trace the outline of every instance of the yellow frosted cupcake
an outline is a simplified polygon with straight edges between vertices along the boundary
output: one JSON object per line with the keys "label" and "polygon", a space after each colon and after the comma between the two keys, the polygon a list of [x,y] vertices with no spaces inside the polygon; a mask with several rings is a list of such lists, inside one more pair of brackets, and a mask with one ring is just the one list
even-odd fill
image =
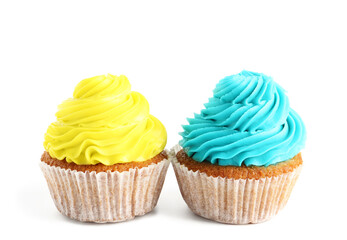
{"label": "yellow frosted cupcake", "polygon": [[73,219],[91,222],[115,222],[128,220],[151,211],[155,206],[159,197],[169,163],[165,149],[167,138],[166,130],[160,121],[149,113],[149,106],[147,100],[140,93],[132,91],[128,80],[124,75],[116,76],[108,74],[82,80],[76,87],[72,98],[66,100],[59,106],[56,114],[57,120],[49,126],[45,135],[44,145],[45,151],[42,156],[40,165],[47,182],[51,195],[58,210],[63,214]]}

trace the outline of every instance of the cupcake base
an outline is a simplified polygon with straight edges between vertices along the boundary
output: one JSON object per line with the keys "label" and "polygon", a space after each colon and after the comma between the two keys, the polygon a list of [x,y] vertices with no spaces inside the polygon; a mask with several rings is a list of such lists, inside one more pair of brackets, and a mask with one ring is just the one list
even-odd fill
{"label": "cupcake base", "polygon": [[170,156],[182,196],[190,209],[196,214],[205,218],[224,223],[233,224],[237,224],[260,223],[268,220],[287,204],[288,199],[302,168],[302,163],[288,171],[271,177],[270,176],[258,178],[240,178],[218,177],[209,176],[204,172],[191,170],[177,160],[176,155],[181,148],[177,146],[170,151]]}
{"label": "cupcake base", "polygon": [[57,208],[62,214],[74,219],[81,221],[102,223],[107,222],[119,222],[132,219],[136,216],[144,215],[149,212],[156,206],[165,178],[169,163],[169,159],[163,159],[162,161],[139,168],[137,167],[128,169],[124,171],[109,171],[105,172],[87,171],[86,172],[68,169],[50,165],[43,161],[40,164],[41,169],[47,181],[50,193]]}

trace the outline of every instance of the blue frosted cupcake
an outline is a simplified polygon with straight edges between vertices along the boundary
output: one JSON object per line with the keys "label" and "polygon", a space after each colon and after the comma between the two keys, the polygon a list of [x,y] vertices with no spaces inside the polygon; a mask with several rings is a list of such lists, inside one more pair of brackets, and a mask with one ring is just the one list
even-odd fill
{"label": "blue frosted cupcake", "polygon": [[242,224],[263,222],[269,219],[285,206],[294,185],[299,175],[302,165],[301,150],[303,149],[306,138],[306,130],[300,117],[289,105],[289,101],[283,89],[268,76],[258,73],[244,71],[238,74],[226,77],[219,82],[213,92],[213,97],[205,104],[205,108],[193,118],[187,118],[189,124],[183,126],[182,139],[172,153],[174,157],[172,162],[183,198],[194,213],[206,218],[221,222],[233,224]]}

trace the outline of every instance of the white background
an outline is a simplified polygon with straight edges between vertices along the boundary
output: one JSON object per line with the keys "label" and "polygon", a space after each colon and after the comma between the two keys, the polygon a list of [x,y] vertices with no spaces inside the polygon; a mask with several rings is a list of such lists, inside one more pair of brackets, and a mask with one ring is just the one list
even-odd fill
{"label": "white background", "polygon": [[[332,239],[346,239],[346,154],[347,144],[346,89],[347,45],[346,26],[347,18],[345,1],[295,1],[201,1],[123,1],[14,1],[2,1],[0,3],[0,43],[1,163],[0,222],[2,239],[24,238],[33,239],[268,239],[288,239],[322,237]],[[38,164],[43,150],[43,137],[47,127],[52,122],[59,103],[71,96],[75,85],[82,79],[102,74],[125,74],[130,80],[133,90],[141,92],[150,103],[151,113],[162,121],[168,132],[168,149],[179,140],[180,125],[186,123],[185,118],[199,111],[208,98],[217,82],[225,76],[237,73],[244,69],[261,72],[271,76],[287,90],[291,105],[302,117],[307,127],[308,136],[306,147],[303,151],[304,167],[301,175],[286,207],[270,221],[260,224],[237,226],[216,223],[196,216],[188,209],[180,195],[172,167],[169,168],[165,184],[157,206],[153,212],[131,221],[115,224],[88,224],[70,220],[57,211],[50,197],[47,186]]]}

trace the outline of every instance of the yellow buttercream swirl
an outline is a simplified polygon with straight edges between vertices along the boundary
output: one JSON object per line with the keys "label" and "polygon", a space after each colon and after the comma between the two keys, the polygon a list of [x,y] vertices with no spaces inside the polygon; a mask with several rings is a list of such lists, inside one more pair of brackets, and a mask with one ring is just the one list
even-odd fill
{"label": "yellow buttercream swirl", "polygon": [[161,122],[156,118],[149,114],[149,106],[147,101],[144,96],[137,92],[131,91],[131,86],[128,80],[124,75],[116,76],[109,74],[82,80],[76,87],[72,98],[66,100],[58,106],[58,112],[56,113],[57,121],[50,125],[45,135],[44,147],[49,153],[51,157],[56,158],[60,160],[64,159],[68,162],[73,162],[80,165],[93,165],[99,163],[106,165],[111,165],[119,163],[134,162],[139,162],[147,160],[160,153],[164,149],[167,139],[167,134],[165,129]]}

